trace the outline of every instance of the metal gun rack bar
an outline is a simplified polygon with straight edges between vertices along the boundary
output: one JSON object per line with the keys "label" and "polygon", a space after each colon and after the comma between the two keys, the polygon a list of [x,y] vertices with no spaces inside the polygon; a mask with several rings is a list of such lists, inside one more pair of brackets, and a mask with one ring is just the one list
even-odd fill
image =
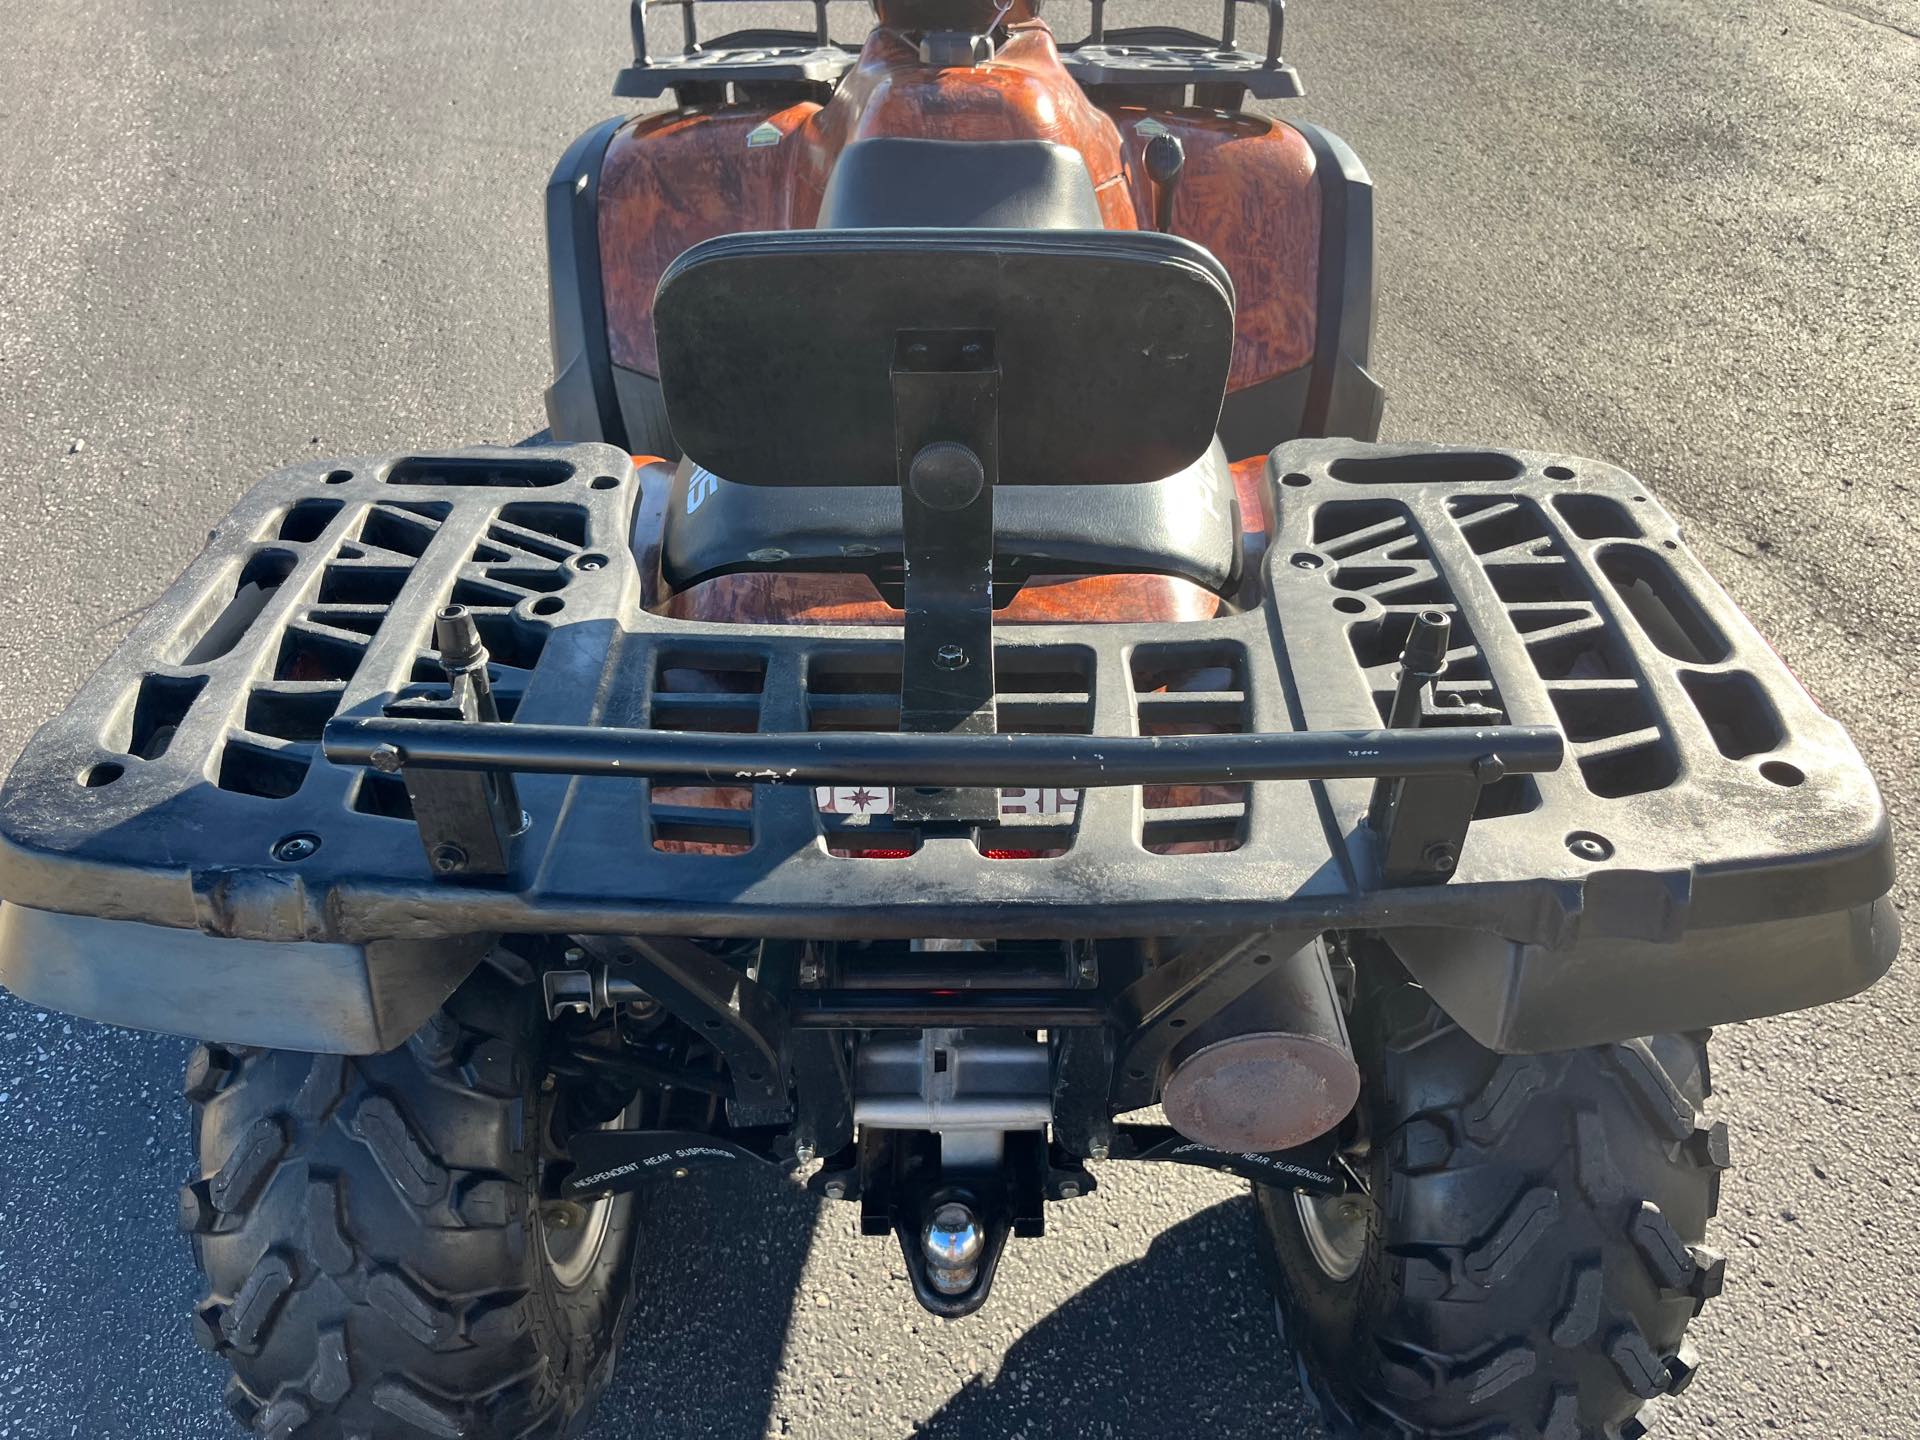
{"label": "metal gun rack bar", "polygon": [[1421,614],[1412,628],[1391,716],[1401,729],[1176,736],[1030,735],[955,733],[740,734],[500,722],[488,690],[486,657],[460,607],[443,611],[439,630],[450,698],[400,701],[382,717],[338,718],[327,725],[323,744],[330,760],[404,776],[423,843],[437,875],[492,879],[510,874],[514,837],[526,828],[511,776],[541,774],[740,786],[806,786],[873,782],[918,792],[1046,785],[1088,788],[1370,778],[1378,781],[1368,819],[1381,838],[1381,884],[1442,882],[1454,868],[1482,788],[1510,774],[1551,772],[1564,758],[1564,737],[1551,726],[1417,729],[1421,696],[1442,671],[1450,622],[1441,613]]}

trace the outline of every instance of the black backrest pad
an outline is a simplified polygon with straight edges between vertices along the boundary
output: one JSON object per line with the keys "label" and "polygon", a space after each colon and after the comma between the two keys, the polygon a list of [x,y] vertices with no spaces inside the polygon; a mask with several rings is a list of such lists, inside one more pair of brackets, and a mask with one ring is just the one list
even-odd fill
{"label": "black backrest pad", "polygon": [[819,229],[898,227],[1100,230],[1104,224],[1090,173],[1078,151],[1054,142],[1027,140],[981,142],[887,137],[856,141],[841,152],[830,175],[817,223]]}
{"label": "black backrest pad", "polygon": [[999,373],[999,482],[1007,485],[1138,483],[1174,475],[1207,451],[1218,419],[1231,353],[1233,297],[1227,273],[1203,247],[1152,231],[879,230],[740,233],[703,242],[681,255],[662,277],[654,307],[664,398],[676,441],[693,461],[735,482],[762,485],[898,484],[891,377],[896,352],[918,333],[988,334]]}

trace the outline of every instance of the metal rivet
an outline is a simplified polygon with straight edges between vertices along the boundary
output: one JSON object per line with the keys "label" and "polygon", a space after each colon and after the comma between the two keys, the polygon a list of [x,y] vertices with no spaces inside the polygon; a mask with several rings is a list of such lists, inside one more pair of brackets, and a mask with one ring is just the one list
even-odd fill
{"label": "metal rivet", "polygon": [[374,769],[389,774],[398,772],[404,764],[404,753],[396,746],[389,744],[382,744],[373,749],[369,758]]}
{"label": "metal rivet", "polygon": [[1095,1139],[1088,1145],[1088,1157],[1093,1160],[1104,1161],[1108,1159],[1110,1153],[1108,1144],[1105,1140]]}
{"label": "metal rivet", "polygon": [[1323,557],[1309,552],[1299,552],[1290,557],[1290,563],[1296,568],[1307,570],[1316,570],[1323,567],[1326,563]]}
{"label": "metal rivet", "polygon": [[434,848],[431,854],[432,863],[435,869],[443,873],[450,873],[464,868],[468,862],[468,857],[465,851],[455,844],[443,844]]}
{"label": "metal rivet", "polygon": [[847,1194],[847,1187],[845,1181],[840,1179],[834,1179],[826,1182],[823,1188],[828,1199],[843,1200]]}
{"label": "metal rivet", "polygon": [[672,1172],[673,1178],[678,1179],[687,1179],[691,1171],[686,1167],[681,1167],[676,1167]]}
{"label": "metal rivet", "polygon": [[1457,862],[1457,855],[1453,847],[1443,842],[1437,842],[1427,847],[1424,857],[1430,869],[1441,873],[1452,872]]}
{"label": "metal rivet", "polygon": [[1062,1199],[1078,1198],[1081,1192],[1079,1184],[1075,1181],[1068,1180],[1061,1183],[1059,1187],[1059,1192]]}
{"label": "metal rivet", "polygon": [[271,852],[276,860],[286,863],[296,863],[313,855],[321,845],[318,837],[310,834],[294,834],[286,837],[276,843]]}

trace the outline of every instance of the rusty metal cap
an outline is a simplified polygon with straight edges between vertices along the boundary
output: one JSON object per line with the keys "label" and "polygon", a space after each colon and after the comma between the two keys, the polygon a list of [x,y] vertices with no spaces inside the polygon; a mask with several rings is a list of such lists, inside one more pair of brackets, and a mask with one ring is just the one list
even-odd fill
{"label": "rusty metal cap", "polygon": [[1203,1144],[1236,1153],[1278,1151],[1307,1143],[1331,1129],[1349,1113],[1359,1095],[1359,1067],[1348,1052],[1322,1039],[1287,1032],[1257,1032],[1227,1038],[1202,1048],[1179,1064],[1164,1086],[1162,1102],[1169,1123],[1184,1136]]}

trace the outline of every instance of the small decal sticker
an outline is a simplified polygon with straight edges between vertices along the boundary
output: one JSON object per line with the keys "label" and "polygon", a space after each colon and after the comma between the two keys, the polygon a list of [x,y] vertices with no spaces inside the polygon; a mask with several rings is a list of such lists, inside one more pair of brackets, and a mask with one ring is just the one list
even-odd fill
{"label": "small decal sticker", "polygon": [[[1001,790],[1001,815],[1006,816],[1071,816],[1076,812],[1080,791],[1075,788],[1035,787],[1031,788],[1009,788]],[[849,815],[892,814],[894,791],[890,786],[815,787],[816,805],[822,813]]]}
{"label": "small decal sticker", "polygon": [[769,120],[757,126],[747,134],[746,141],[747,148],[763,148],[779,145],[784,137],[782,131]]}
{"label": "small decal sticker", "polygon": [[704,468],[696,465],[690,474],[684,512],[690,516],[698,510],[703,503],[717,491],[718,477]]}

